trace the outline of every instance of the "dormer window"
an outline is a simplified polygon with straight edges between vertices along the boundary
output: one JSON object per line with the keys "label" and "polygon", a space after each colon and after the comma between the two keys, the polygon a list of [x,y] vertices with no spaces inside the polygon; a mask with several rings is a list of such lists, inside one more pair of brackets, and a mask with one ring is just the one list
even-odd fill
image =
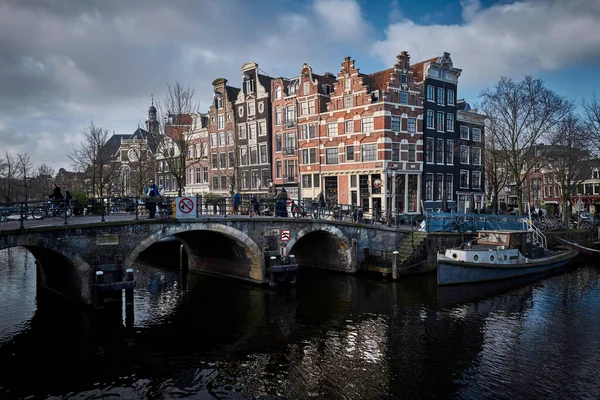
{"label": "dormer window", "polygon": [[288,91],[289,95],[295,95],[296,91],[296,87],[295,84],[291,84],[288,88]]}
{"label": "dormer window", "polygon": [[223,108],[223,100],[222,96],[220,92],[215,92],[214,96],[215,100],[215,106],[218,110],[219,109]]}
{"label": "dormer window", "polygon": [[280,86],[276,86],[275,91],[275,99],[277,100],[281,99],[281,88]]}
{"label": "dormer window", "polygon": [[245,81],[245,85],[246,93],[253,93],[254,91],[254,79],[249,79]]}

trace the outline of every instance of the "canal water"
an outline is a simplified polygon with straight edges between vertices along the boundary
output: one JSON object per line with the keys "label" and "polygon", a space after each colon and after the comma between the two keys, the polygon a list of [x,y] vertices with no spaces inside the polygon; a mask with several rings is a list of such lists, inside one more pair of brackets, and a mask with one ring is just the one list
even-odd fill
{"label": "canal water", "polygon": [[127,321],[118,309],[106,316],[91,316],[50,294],[36,290],[34,258],[22,248],[0,251],[0,399],[244,399],[248,398],[381,399],[447,398],[472,399],[598,399],[600,395],[600,270],[586,265],[537,281],[509,285],[437,289],[434,275],[416,277],[393,283],[305,269],[300,270],[297,287],[289,291],[274,291],[231,281],[193,275],[183,285],[177,270],[164,267],[164,263],[141,261],[134,266],[139,282],[135,295],[135,319]]}

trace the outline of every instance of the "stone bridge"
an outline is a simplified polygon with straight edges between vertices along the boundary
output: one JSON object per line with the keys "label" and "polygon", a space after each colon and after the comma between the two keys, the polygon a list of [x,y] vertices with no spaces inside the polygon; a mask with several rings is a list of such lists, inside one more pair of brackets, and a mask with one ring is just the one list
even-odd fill
{"label": "stone bridge", "polygon": [[[266,252],[274,249],[296,257],[296,262],[302,266],[310,266],[348,273],[355,273],[363,259],[364,249],[391,250],[406,236],[406,232],[383,226],[365,225],[345,222],[287,218],[267,218],[231,217],[223,218],[208,217],[192,219],[138,220],[113,221],[50,226],[0,231],[0,250],[21,245],[34,255],[38,267],[37,276],[38,285],[48,288],[69,298],[87,304],[93,304],[93,287],[96,268],[100,265],[115,264],[115,258],[119,256],[123,270],[131,267],[141,252],[163,239],[174,235],[187,250],[189,270],[239,279],[260,284],[268,283]],[[289,230],[289,240],[282,240],[282,234]]]}

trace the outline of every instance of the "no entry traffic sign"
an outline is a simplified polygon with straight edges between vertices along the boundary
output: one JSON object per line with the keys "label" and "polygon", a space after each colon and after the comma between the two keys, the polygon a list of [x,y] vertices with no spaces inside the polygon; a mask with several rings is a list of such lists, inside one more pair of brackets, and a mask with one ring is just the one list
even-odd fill
{"label": "no entry traffic sign", "polygon": [[186,197],[180,197],[182,198],[177,198],[176,203],[176,218],[196,218],[196,200],[192,198]]}

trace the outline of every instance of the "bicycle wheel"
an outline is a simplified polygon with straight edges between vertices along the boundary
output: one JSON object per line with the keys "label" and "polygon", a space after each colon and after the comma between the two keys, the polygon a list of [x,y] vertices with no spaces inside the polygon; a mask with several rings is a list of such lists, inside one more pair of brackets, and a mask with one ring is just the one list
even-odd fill
{"label": "bicycle wheel", "polygon": [[72,209],[70,208],[59,208],[58,211],[58,215],[60,218],[64,218],[65,216],[65,211],[68,219],[72,214]]}
{"label": "bicycle wheel", "polygon": [[32,216],[35,220],[40,220],[46,217],[46,209],[43,207],[37,206],[39,207],[34,207],[31,212]]}

